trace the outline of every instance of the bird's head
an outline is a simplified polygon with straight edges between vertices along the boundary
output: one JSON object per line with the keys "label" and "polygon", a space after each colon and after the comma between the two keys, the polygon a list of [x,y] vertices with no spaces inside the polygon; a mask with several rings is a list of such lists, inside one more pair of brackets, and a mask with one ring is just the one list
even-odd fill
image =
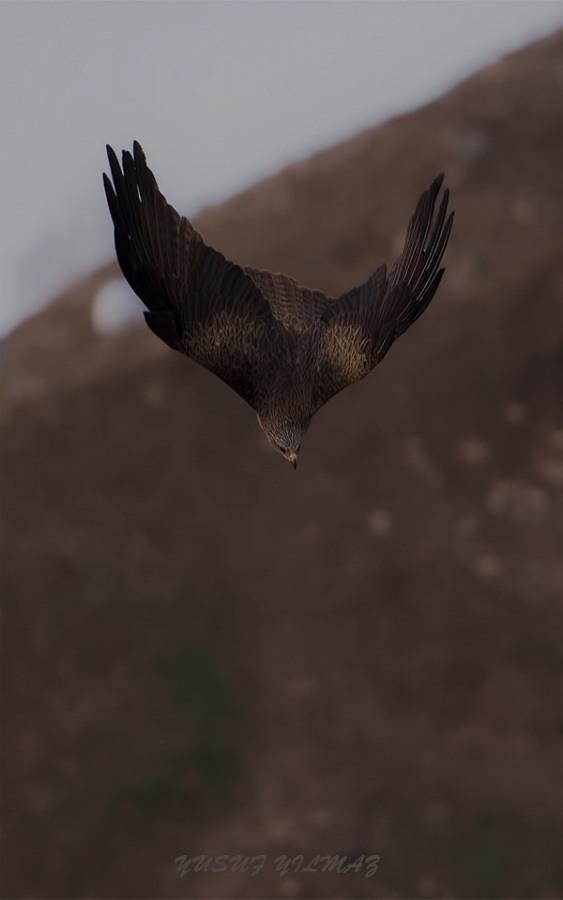
{"label": "bird's head", "polygon": [[280,420],[267,418],[258,416],[260,424],[272,446],[277,451],[296,468],[298,454],[302,440],[309,423],[309,420],[302,422],[292,419],[286,419]]}

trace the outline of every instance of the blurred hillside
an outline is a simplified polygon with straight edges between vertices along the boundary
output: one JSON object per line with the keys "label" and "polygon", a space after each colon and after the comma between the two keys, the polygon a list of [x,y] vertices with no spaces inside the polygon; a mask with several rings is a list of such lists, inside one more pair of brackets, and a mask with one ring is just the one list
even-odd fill
{"label": "blurred hillside", "polygon": [[[561,62],[563,32],[490,66],[435,102],[289,168],[194,220],[207,241],[238,262],[286,272],[335,296],[398,255],[416,199],[439,171],[445,171],[456,215],[442,286],[430,308],[370,377],[337,397],[318,414],[303,444],[297,473],[268,448],[250,409],[219,380],[158,342],[147,329],[101,338],[90,326],[90,307],[98,287],[118,273],[114,262],[77,285],[11,334],[2,349],[3,421],[3,897],[559,897],[562,889],[559,855],[561,831],[560,705],[561,409],[562,172]],[[377,875],[327,873],[276,875],[274,857],[301,854],[381,854]],[[197,854],[268,854],[269,864],[259,873],[177,875],[173,859]]]}

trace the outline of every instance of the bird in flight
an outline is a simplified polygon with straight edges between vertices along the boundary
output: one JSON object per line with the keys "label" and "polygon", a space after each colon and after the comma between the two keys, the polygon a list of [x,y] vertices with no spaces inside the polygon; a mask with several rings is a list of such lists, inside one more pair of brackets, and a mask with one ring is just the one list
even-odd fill
{"label": "bird in flight", "polygon": [[439,175],[419,200],[406,234],[404,249],[388,274],[384,264],[364,283],[335,298],[305,287],[286,275],[235,264],[207,244],[186,217],[180,216],[161,194],[140,145],[134,141],[133,152],[123,151],[121,168],[112,147],[106,147],[113,183],[104,173],[103,180],[114,229],[116,255],[125,278],[146,307],[145,318],[150,329],[170,347],[190,357],[222,379],[251,405],[272,446],[295,467],[301,442],[314,414],[335,394],[367,375],[384,357],[392,343],[422,314],[435,294],[445,269],[439,267],[450,235],[454,212],[447,215],[449,192],[445,189],[435,218],[434,212],[444,175]]}

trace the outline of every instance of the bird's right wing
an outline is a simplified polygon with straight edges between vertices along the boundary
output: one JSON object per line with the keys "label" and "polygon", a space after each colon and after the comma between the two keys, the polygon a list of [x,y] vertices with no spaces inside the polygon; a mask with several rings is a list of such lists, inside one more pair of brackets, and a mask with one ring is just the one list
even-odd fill
{"label": "bird's right wing", "polygon": [[286,349],[283,329],[271,313],[268,303],[253,280],[243,270],[206,244],[197,230],[170,206],[160,191],[139,144],[135,141],[132,154],[124,151],[121,168],[113,149],[107,148],[113,184],[104,173],[104,184],[108,203],[114,225],[116,254],[124,276],[148,309],[144,316],[152,331],[171,347],[185,354],[214,373],[236,391],[256,410],[260,407],[261,397],[266,396]]}
{"label": "bird's right wing", "polygon": [[319,349],[314,394],[314,408],[318,409],[338,392],[366,375],[381,361],[391,345],[421,314],[434,296],[444,271],[439,266],[449,238],[453,219],[453,211],[446,220],[449,192],[445,191],[431,232],[435,206],[443,179],[441,174],[420,198],[408,229],[403,251],[388,275],[385,266],[381,266],[364,284],[351,290],[329,305],[320,321],[318,335]]}

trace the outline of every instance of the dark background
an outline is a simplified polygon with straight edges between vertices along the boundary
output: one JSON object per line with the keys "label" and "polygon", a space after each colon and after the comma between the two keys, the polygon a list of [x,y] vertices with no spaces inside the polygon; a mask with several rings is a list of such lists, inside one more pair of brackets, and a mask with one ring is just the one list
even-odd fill
{"label": "dark background", "polygon": [[[100,338],[90,327],[89,307],[100,285],[118,273],[114,262],[78,284],[10,335],[3,348],[2,892],[4,897],[464,897],[561,897],[560,637],[561,371],[562,40],[561,32],[488,68],[432,104],[308,159],[196,218],[207,241],[238,262],[282,271],[336,296],[397,256],[416,200],[438,171],[446,171],[456,217],[442,287],[427,313],[394,347],[374,375],[340,395],[318,414],[304,442],[297,473],[268,447],[249,408],[220,381],[159,343],[147,330]],[[381,854],[377,875],[325,873],[276,876],[274,857],[300,854]],[[256,877],[238,873],[177,876],[174,858],[199,854],[267,854],[270,862]]]}

